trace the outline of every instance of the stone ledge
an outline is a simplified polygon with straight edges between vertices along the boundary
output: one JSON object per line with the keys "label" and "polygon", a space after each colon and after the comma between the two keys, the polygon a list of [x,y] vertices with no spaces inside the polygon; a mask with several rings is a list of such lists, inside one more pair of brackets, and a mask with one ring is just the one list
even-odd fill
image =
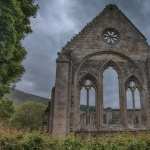
{"label": "stone ledge", "polygon": [[76,131],[75,134],[77,136],[86,137],[91,136],[93,137],[102,136],[106,135],[104,136],[111,136],[117,134],[125,134],[130,133],[134,135],[141,134],[145,133],[148,134],[150,133],[150,129],[125,129],[119,130],[111,129],[113,130],[105,129],[106,130],[102,129],[104,130],[94,131]]}

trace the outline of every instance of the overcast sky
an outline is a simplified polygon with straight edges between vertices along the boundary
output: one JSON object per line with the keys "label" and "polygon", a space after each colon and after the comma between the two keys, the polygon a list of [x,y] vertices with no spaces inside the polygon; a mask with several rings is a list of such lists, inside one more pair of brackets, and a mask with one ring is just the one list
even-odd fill
{"label": "overcast sky", "polygon": [[55,80],[55,65],[56,67],[55,61],[57,54],[70,38],[76,34],[104,8],[106,4],[113,3],[117,4],[118,6],[129,18],[139,29],[146,37],[150,42],[150,0],[38,0],[39,5],[40,9],[38,11],[36,18],[32,19],[31,18],[31,22],[33,33],[29,35],[24,39],[23,44],[26,49],[28,53],[23,63],[25,67],[26,71],[21,80],[17,85],[17,89],[37,95],[45,97],[48,97]]}

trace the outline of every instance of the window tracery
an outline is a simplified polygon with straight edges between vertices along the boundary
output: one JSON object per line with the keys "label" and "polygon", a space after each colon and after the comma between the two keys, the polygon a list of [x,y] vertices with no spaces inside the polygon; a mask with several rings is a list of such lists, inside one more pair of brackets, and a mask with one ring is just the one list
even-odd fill
{"label": "window tracery", "polygon": [[126,99],[127,104],[127,108],[128,122],[130,128],[139,126],[141,118],[141,92],[139,86],[140,86],[137,80],[137,79],[132,77],[127,83],[126,88],[127,89],[126,92],[127,101]]}
{"label": "window tracery", "polygon": [[94,83],[89,79],[85,79],[82,83],[81,89],[80,92],[80,106],[81,116],[82,126],[87,125],[94,124],[96,107],[95,102],[96,104],[96,95]]}

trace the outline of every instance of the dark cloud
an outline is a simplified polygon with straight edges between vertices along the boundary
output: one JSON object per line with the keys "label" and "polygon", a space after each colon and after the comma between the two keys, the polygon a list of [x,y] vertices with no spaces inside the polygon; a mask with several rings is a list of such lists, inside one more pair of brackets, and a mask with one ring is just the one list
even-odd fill
{"label": "dark cloud", "polygon": [[17,88],[27,92],[46,97],[47,98],[54,83],[55,77],[55,65],[56,67],[55,61],[57,53],[74,34],[79,32],[84,26],[104,8],[106,4],[113,3],[117,4],[120,8],[144,34],[150,42],[150,36],[149,38],[150,30],[149,26],[150,22],[149,15],[150,17],[150,10],[149,8],[150,4],[150,0],[77,0],[73,1],[69,0],[38,0],[40,8],[35,19],[31,19],[32,25],[33,33],[26,38],[23,42],[23,44],[29,53],[23,63],[25,67],[26,71],[22,78],[22,80],[17,84]]}

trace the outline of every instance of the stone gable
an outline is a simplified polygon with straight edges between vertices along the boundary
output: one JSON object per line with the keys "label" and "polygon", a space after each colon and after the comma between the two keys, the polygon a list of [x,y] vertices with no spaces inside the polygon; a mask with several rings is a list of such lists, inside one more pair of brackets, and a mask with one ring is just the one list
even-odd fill
{"label": "stone gable", "polygon": [[[52,91],[52,100],[51,111],[49,117],[49,131],[54,135],[63,136],[71,132],[80,132],[84,131],[89,132],[117,131],[137,131],[150,129],[150,55],[150,49],[145,37],[143,35],[120,10],[116,5],[108,5],[104,10],[64,47],[58,55],[56,73],[56,80],[55,85]],[[111,108],[104,108],[104,98],[103,94],[104,86],[104,73],[108,68],[112,68],[117,75],[118,84],[119,90],[118,89],[119,101],[119,108],[115,109]],[[135,98],[135,88],[139,93],[140,105],[140,109],[137,109],[133,106],[132,110],[127,108],[127,89],[132,93],[132,101],[134,104]],[[90,84],[90,89],[93,88],[95,92],[95,106],[89,107],[89,103],[90,98],[89,93],[89,84],[87,87],[87,83]],[[84,96],[87,103],[84,107],[81,107],[81,89],[86,88],[87,96]],[[109,87],[113,87],[110,82]],[[132,83],[134,87],[129,86]]]}
{"label": "stone gable", "polygon": [[[121,11],[117,6],[113,5],[109,5],[95,18],[77,35],[63,48],[62,52],[66,52],[71,53],[72,58],[73,57],[81,57],[78,59],[81,59],[87,55],[88,54],[100,51],[108,50],[108,49],[122,53],[126,54],[130,53],[130,55],[134,55],[136,54],[145,56],[147,52],[148,48],[148,45],[145,37],[144,36],[132,23]],[[105,43],[102,36],[103,32],[103,31],[108,28],[114,28],[119,31],[120,37],[120,41],[115,45],[111,46]],[[142,46],[142,51],[141,49]]]}

